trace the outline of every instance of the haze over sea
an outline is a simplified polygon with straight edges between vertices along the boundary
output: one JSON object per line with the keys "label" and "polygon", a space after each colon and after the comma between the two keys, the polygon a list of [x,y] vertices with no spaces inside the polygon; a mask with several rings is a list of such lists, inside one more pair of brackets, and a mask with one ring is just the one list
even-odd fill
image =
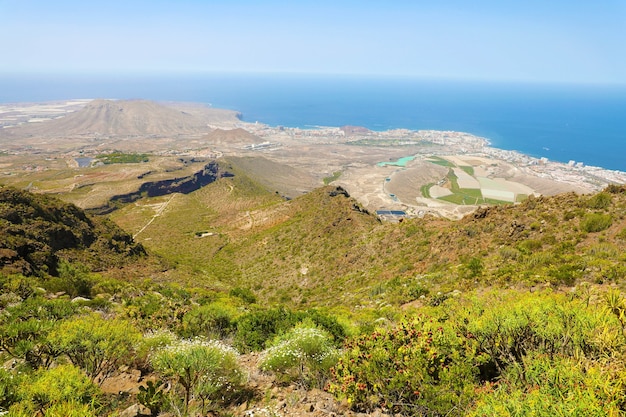
{"label": "haze over sea", "polygon": [[358,125],[378,131],[396,128],[464,131],[487,138],[494,147],[521,152],[533,156],[563,162],[573,160],[604,168],[626,171],[626,86],[550,84],[517,84],[408,79],[392,79],[342,76],[246,75],[211,75],[190,76],[131,76],[69,77],[17,76],[0,78],[0,102],[35,102],[81,98],[137,98],[166,101],[183,101],[208,103],[216,107],[241,111],[243,121],[295,127]]}

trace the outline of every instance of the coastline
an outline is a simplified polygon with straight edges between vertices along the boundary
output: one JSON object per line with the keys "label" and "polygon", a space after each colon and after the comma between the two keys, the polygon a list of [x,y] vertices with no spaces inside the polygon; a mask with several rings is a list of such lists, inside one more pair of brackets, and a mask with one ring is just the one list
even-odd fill
{"label": "coastline", "polygon": [[137,78],[130,75],[110,79],[100,76],[89,80],[61,79],[36,79],[16,77],[12,82],[0,82],[5,88],[0,95],[1,102],[66,100],[76,97],[117,97],[121,99],[140,98],[162,102],[179,102],[211,103],[214,107],[235,110],[241,113],[244,122],[253,123],[257,120],[268,125],[307,128],[311,125],[329,126],[356,125],[379,131],[400,127],[415,130],[422,129],[466,132],[489,139],[493,147],[505,150],[515,150],[530,156],[568,163],[570,159],[606,169],[626,171],[626,160],[621,156],[626,154],[626,122],[622,109],[626,108],[626,88],[618,87],[555,84],[499,83],[484,81],[398,79],[379,77],[357,79],[303,75],[286,78],[270,74],[217,74],[185,78],[175,74]]}
{"label": "coastline", "polygon": [[[12,105],[9,117],[4,117],[0,106],[0,119],[4,124],[0,134],[0,163],[3,181],[24,185],[38,180],[36,173],[52,169],[64,169],[62,160],[71,161],[71,168],[77,168],[76,158],[91,157],[111,151],[152,153],[155,157],[198,161],[223,157],[248,158],[260,161],[248,166],[252,175],[272,190],[289,197],[295,197],[331,180],[332,184],[340,185],[370,210],[404,210],[410,217],[430,213],[453,218],[460,218],[480,205],[495,201],[515,203],[529,195],[550,195],[573,191],[582,194],[600,191],[610,184],[626,184],[626,172],[573,163],[567,164],[495,147],[488,138],[458,131],[394,129],[374,131],[358,126],[333,127],[315,125],[305,129],[246,122],[234,117],[227,118],[213,107],[202,131],[183,133],[176,129],[176,119],[172,119],[169,132],[158,134],[145,132],[97,134],[83,129],[85,119],[93,122],[94,110],[79,99],[53,105],[46,103]],[[466,194],[449,195],[449,187],[474,190]],[[66,188],[74,191],[85,179],[79,175]],[[71,114],[71,118],[43,129],[47,124]],[[155,117],[152,110],[140,120],[148,122],[151,114]],[[429,197],[428,189],[434,186],[433,198]],[[403,161],[402,167],[387,161]],[[172,115],[171,110],[159,111],[164,115]],[[136,102],[130,102],[128,109],[135,108]],[[163,103],[176,109],[176,103]],[[483,194],[480,201],[471,196]],[[187,102],[184,114],[191,111]],[[85,109],[85,118],[77,117]],[[76,121],[76,125],[68,126],[69,121]],[[21,123],[26,129],[14,128]],[[438,166],[433,159],[441,158]],[[140,178],[148,174],[137,172]],[[469,179],[463,171],[471,172]],[[192,107],[194,112],[204,109]],[[101,119],[95,126],[103,126]],[[234,110],[229,115],[239,115]],[[459,186],[454,184],[459,177]]]}
{"label": "coastline", "polygon": [[[368,133],[354,135],[351,140],[355,141],[371,137],[391,140],[398,139],[413,139],[429,141],[451,148],[450,155],[459,154],[473,155],[501,160],[529,170],[532,174],[540,177],[574,185],[589,184],[596,192],[610,184],[626,184],[626,171],[615,170],[578,163],[566,163],[551,160],[545,157],[534,157],[515,150],[507,150],[494,147],[489,139],[466,132],[439,130],[413,130],[400,128],[381,131],[366,130]],[[306,128],[271,126],[260,123],[242,122],[240,126],[261,137],[270,138],[280,137],[287,134],[293,137],[309,138],[314,137],[321,138],[325,137],[329,138],[346,137],[342,127],[326,126],[313,126]]]}
{"label": "coastline", "polygon": [[[626,171],[608,169],[601,166],[586,165],[581,162],[575,163],[567,163],[550,159],[546,157],[535,157],[517,150],[507,150],[493,146],[492,139],[461,131],[441,130],[415,130],[403,128],[393,128],[381,131],[372,130],[365,128],[369,135],[384,137],[400,136],[428,139],[429,133],[436,132],[441,133],[435,142],[447,146],[460,146],[459,141],[453,138],[458,135],[466,140],[471,138],[472,150],[481,152],[486,156],[525,166],[533,167],[544,176],[573,183],[579,182],[582,177],[592,177],[601,182],[622,184],[626,182]],[[61,117],[79,110],[92,100],[88,99],[73,99],[18,103],[0,103],[0,129],[9,129],[21,124],[38,124]],[[304,127],[285,127],[280,125],[272,126],[266,123],[245,121],[245,115],[236,110],[221,109],[202,103],[163,101],[164,105],[176,107],[180,105],[205,107],[214,111],[224,111],[232,113],[238,121],[234,126],[243,128],[261,136],[280,136],[281,133],[290,132],[292,136],[310,137],[310,135],[336,137],[343,127],[335,126],[308,125]],[[216,127],[228,127],[221,120]]]}

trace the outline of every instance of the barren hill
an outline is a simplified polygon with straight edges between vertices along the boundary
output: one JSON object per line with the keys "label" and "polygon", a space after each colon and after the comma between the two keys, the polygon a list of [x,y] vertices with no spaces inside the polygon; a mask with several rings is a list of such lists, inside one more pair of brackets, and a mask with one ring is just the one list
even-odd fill
{"label": "barren hill", "polygon": [[146,100],[110,100],[98,99],[90,102],[81,109],[62,117],[39,123],[29,123],[2,130],[1,134],[17,138],[34,136],[45,137],[108,136],[155,136],[201,134],[213,129],[208,124],[231,125],[237,121],[237,112],[206,107],[178,105],[173,107]]}
{"label": "barren hill", "polygon": [[89,134],[110,136],[115,135],[133,136],[158,135],[177,133],[195,133],[207,130],[206,124],[192,115],[153,102],[141,100],[122,101],[100,100],[89,102],[83,109],[62,118],[39,124],[35,126],[26,126],[21,129],[33,134],[43,134],[47,136],[64,136]]}
{"label": "barren hill", "polygon": [[241,146],[252,144],[257,144],[261,143],[265,140],[241,128],[229,129],[222,129],[218,128],[209,133],[201,139],[208,142],[212,145]]}
{"label": "barren hill", "polygon": [[293,166],[276,162],[263,157],[230,157],[228,160],[241,169],[249,176],[269,190],[293,198],[309,191],[320,185],[320,181],[304,170]]}

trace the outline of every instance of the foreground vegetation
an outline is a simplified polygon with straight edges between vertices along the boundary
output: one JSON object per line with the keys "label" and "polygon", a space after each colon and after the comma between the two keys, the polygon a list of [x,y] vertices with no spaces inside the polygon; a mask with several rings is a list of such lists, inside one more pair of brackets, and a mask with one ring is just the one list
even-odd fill
{"label": "foreground vegetation", "polygon": [[[88,297],[73,299],[63,295],[57,297],[45,287],[50,283],[15,275],[2,277],[0,345],[5,366],[0,372],[0,407],[16,417],[42,413],[48,416],[111,415],[134,402],[141,402],[155,415],[160,412],[188,415],[204,415],[209,410],[222,413],[239,403],[264,404],[264,394],[247,384],[251,369],[244,367],[242,356],[261,351],[260,371],[274,374],[278,384],[295,384],[303,389],[324,388],[345,403],[348,410],[430,416],[493,415],[574,415],[597,416],[626,414],[626,300],[619,290],[583,285],[570,292],[547,290],[532,292],[516,290],[473,292],[405,311],[368,310],[348,315],[332,311],[261,307],[248,290],[236,289],[227,294],[172,285],[132,284],[88,274],[83,277],[92,284]],[[131,369],[141,372],[138,395],[131,397],[101,390],[107,380]]]}
{"label": "foreground vegetation", "polygon": [[[272,400],[257,382],[259,375],[271,375],[275,389],[323,390],[335,397],[333,412],[345,415],[358,412],[399,413],[406,416],[626,415],[626,300],[622,289],[626,272],[626,187],[613,186],[594,196],[563,195],[552,198],[532,198],[517,206],[485,208],[458,222],[419,219],[383,225],[338,187],[326,187],[287,203],[244,177],[226,178],[169,204],[182,210],[164,211],[158,219],[159,231],[145,230],[147,252],[116,226],[51,198],[3,188],[0,206],[0,261],[0,410],[15,416],[114,416],[132,404],[142,403],[152,415],[241,415],[242,410],[260,407],[274,415],[296,415],[287,410],[268,410]],[[122,392],[107,387],[135,374],[131,387]],[[196,230],[211,231],[208,237],[196,238]]]}

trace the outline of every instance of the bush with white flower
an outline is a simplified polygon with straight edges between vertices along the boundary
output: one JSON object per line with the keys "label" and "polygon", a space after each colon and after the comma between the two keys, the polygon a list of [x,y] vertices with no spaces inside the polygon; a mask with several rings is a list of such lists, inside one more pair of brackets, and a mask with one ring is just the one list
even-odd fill
{"label": "bush with white flower", "polygon": [[332,335],[311,323],[303,322],[283,335],[276,338],[269,349],[265,351],[260,363],[261,370],[274,372],[277,377],[285,382],[295,382],[307,388],[315,387],[322,388],[328,376],[330,370],[337,362],[340,351],[333,346]]}
{"label": "bush with white flower", "polygon": [[187,414],[190,402],[200,400],[203,414],[205,406],[208,402],[222,402],[231,399],[246,382],[247,376],[238,362],[238,354],[236,350],[219,341],[198,339],[191,340],[181,340],[158,350],[151,356],[151,363],[155,370],[174,384],[180,386],[184,392],[184,413]]}

